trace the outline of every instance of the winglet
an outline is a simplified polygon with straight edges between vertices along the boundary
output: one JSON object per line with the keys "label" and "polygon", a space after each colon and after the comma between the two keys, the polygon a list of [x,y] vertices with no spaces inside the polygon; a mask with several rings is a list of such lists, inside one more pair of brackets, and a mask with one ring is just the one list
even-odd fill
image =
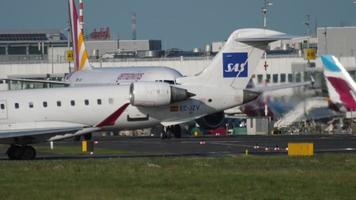
{"label": "winglet", "polygon": [[120,116],[126,109],[129,105],[129,103],[126,103],[113,113],[101,122],[94,127],[114,126],[112,125],[114,125],[116,121]]}
{"label": "winglet", "polygon": [[73,47],[75,62],[75,71],[77,71],[87,69],[92,69],[89,62],[88,58],[88,54],[84,43],[84,36],[79,25],[79,20],[77,10],[75,5],[74,0],[69,0],[69,11],[71,27],[71,35]]}

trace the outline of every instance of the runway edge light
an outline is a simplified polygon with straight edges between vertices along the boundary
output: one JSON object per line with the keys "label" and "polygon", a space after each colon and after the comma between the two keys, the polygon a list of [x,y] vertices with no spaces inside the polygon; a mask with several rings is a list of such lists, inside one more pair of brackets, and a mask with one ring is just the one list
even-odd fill
{"label": "runway edge light", "polygon": [[312,143],[288,143],[288,156],[313,156],[314,154],[314,144]]}

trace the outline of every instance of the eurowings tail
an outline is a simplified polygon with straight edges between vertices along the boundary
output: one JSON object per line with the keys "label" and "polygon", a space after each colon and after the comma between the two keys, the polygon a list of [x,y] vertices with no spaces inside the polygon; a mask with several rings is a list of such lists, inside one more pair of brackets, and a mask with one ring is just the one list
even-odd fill
{"label": "eurowings tail", "polygon": [[356,111],[356,84],[350,75],[347,71],[335,56],[329,55],[322,55],[321,58],[324,68],[324,74],[330,99],[333,104],[340,105],[346,109],[346,111]]}
{"label": "eurowings tail", "polygon": [[283,33],[265,29],[240,29],[233,32],[228,39],[220,52],[215,57],[207,68],[198,75],[191,77],[185,77],[180,80],[178,78],[177,82],[181,82],[183,84],[199,84],[203,83],[206,85],[218,86],[223,88],[230,87],[234,89],[245,89],[249,81],[264,53],[269,43],[275,41],[283,39],[290,39],[291,37]]}
{"label": "eurowings tail", "polygon": [[84,36],[79,25],[79,20],[77,11],[74,0],[69,0],[69,11],[71,27],[71,35],[73,47],[74,56],[75,64],[75,71],[92,69],[88,59],[88,55],[84,42]]}

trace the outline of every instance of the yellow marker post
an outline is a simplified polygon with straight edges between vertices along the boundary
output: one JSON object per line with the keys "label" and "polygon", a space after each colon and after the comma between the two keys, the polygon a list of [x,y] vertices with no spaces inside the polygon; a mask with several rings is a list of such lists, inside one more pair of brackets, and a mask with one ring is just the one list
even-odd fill
{"label": "yellow marker post", "polygon": [[88,152],[88,141],[87,140],[83,140],[82,143],[82,152],[84,153]]}
{"label": "yellow marker post", "polygon": [[310,48],[306,48],[308,49],[304,49],[304,58],[307,60],[315,60],[316,58],[316,49]]}
{"label": "yellow marker post", "polygon": [[312,143],[288,143],[288,156],[313,156],[314,154],[314,144]]}
{"label": "yellow marker post", "polygon": [[66,55],[67,55],[66,59],[67,57],[67,62],[73,62],[74,61],[74,57],[73,52],[72,50],[67,50]]}

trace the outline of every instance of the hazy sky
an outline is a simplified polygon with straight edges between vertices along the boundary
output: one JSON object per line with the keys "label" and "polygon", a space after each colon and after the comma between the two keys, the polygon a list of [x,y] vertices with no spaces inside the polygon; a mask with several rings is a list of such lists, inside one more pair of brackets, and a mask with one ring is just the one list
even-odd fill
{"label": "hazy sky", "polygon": [[[85,0],[85,29],[89,32],[96,28],[109,26],[115,39],[119,36],[123,39],[131,39],[131,16],[133,12],[137,12],[138,39],[162,39],[164,48],[176,47],[186,49],[191,49],[195,47],[202,47],[213,41],[225,40],[232,31],[238,28],[255,27],[261,27],[263,22],[261,12],[263,0],[137,0]],[[316,22],[320,26],[356,25],[356,4],[352,4],[352,0],[273,0],[267,23],[269,28],[295,35],[302,35],[305,31],[304,23],[307,13],[311,15],[312,28]],[[49,28],[64,29],[67,19],[67,0],[0,0],[0,29],[18,29]]]}

